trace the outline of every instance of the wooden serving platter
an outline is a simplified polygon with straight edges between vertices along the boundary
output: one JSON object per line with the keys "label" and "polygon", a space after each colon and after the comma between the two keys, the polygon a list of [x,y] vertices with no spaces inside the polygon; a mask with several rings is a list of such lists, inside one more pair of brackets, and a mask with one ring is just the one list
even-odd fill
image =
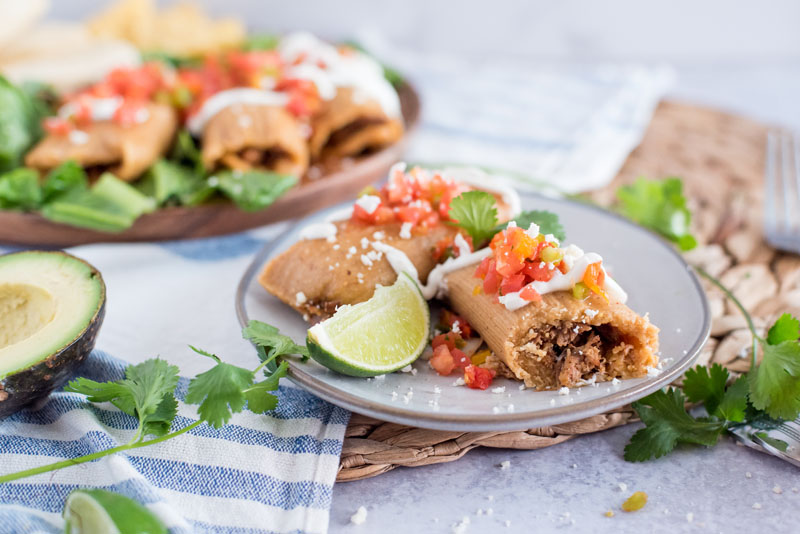
{"label": "wooden serving platter", "polygon": [[244,212],[230,202],[221,201],[193,207],[169,207],[141,216],[130,229],[117,233],[111,233],[85,229],[52,222],[35,213],[0,211],[0,243],[29,246],[64,247],[99,242],[121,242],[156,241],[217,236],[241,231],[283,220],[299,217],[353,197],[366,186],[382,179],[391,166],[403,157],[409,135],[420,119],[420,97],[411,85],[404,83],[398,89],[406,131],[401,140],[377,153],[356,160],[353,164],[312,181],[307,181],[287,193],[268,208],[257,212]]}

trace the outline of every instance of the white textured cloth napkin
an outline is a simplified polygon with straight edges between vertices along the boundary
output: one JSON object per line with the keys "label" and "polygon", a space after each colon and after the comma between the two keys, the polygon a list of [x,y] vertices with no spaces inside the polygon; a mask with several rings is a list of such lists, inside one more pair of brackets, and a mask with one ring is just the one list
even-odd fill
{"label": "white textured cloth napkin", "polygon": [[[569,194],[602,187],[613,179],[629,154],[639,143],[658,103],[674,81],[674,71],[667,66],[612,65],[552,66],[505,58],[471,60],[443,55],[411,53],[390,45],[374,33],[361,36],[364,46],[387,64],[402,72],[422,94],[422,120],[408,157],[413,161],[469,163],[517,172]],[[540,184],[532,183],[528,187],[535,188]]]}

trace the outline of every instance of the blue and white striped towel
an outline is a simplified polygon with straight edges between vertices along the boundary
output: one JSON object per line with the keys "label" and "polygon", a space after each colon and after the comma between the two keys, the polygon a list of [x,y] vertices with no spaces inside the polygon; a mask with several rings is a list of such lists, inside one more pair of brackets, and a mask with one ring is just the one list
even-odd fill
{"label": "blue and white striped towel", "polygon": [[[75,487],[98,486],[113,489],[149,504],[176,532],[263,533],[321,533],[327,530],[331,495],[348,414],[283,382],[278,410],[272,415],[237,414],[229,426],[217,431],[203,426],[180,438],[88,464],[0,486],[0,532],[12,534],[53,533],[60,530],[59,514],[66,494]],[[467,64],[455,60],[398,54],[366,43],[406,72],[419,84],[424,102],[424,119],[412,144],[410,157],[418,160],[474,163],[516,170],[570,191],[600,186],[610,180],[640,137],[669,79],[669,71],[633,67],[535,71],[517,64]],[[209,367],[208,360],[188,351],[188,343],[213,351],[232,363],[251,367],[257,356],[241,336],[233,311],[235,286],[254,252],[286,225],[279,225],[228,237],[160,244],[102,245],[79,247],[71,251],[101,269],[108,287],[108,313],[95,352],[82,371],[96,379],[119,378],[124,365],[159,356],[179,365],[184,376],[193,376]],[[59,392],[42,405],[0,422],[0,473],[8,473],[125,442],[132,434],[134,421],[109,406],[87,408],[79,396]],[[188,424],[194,417],[194,408],[181,404],[177,425]]]}
{"label": "blue and white striped towel", "polygon": [[[78,466],[0,486],[0,531],[4,534],[55,533],[63,530],[60,514],[66,494],[78,487],[95,486],[117,491],[144,503],[162,517],[175,533],[326,533],[332,490],[349,413],[292,386],[285,379],[280,387],[278,408],[267,416],[245,412],[234,415],[230,424],[216,431],[205,424],[174,440]],[[235,285],[253,254],[278,228],[230,237],[159,245],[99,245],[74,248],[70,251],[94,264],[103,274],[108,287],[107,315],[95,351],[79,373],[99,381],[122,378],[125,364],[159,356],[179,365],[184,376],[193,376],[210,366],[186,347],[187,342],[213,351],[229,362],[248,367],[258,365],[255,351],[242,338],[233,311]],[[82,395],[59,392],[38,406],[0,421],[0,473],[9,473],[127,443],[135,431],[135,419],[116,410],[112,405],[88,406]],[[180,428],[196,420],[196,407],[180,403],[175,426]],[[185,397],[188,379],[180,380],[177,399]]]}

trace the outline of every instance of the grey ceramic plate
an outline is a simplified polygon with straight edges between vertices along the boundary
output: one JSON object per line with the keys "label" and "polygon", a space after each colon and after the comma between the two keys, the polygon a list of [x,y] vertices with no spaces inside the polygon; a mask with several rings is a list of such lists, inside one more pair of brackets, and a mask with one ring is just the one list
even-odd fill
{"label": "grey ceramic plate", "polygon": [[[653,323],[660,327],[661,372],[656,376],[572,389],[568,396],[552,391],[519,390],[520,382],[497,378],[489,390],[483,391],[454,386],[455,376],[441,377],[429,368],[427,362],[420,360],[413,364],[418,373],[393,373],[380,380],[349,377],[337,374],[313,361],[291,363],[289,376],[295,383],[322,398],[350,410],[391,422],[441,430],[485,431],[518,430],[573,421],[607,411],[634,401],[666,385],[678,377],[695,359],[709,334],[710,316],[705,295],[694,273],[673,248],[658,237],[624,219],[589,205],[537,196],[522,196],[523,209],[546,209],[557,213],[566,229],[567,241],[601,254],[607,267],[629,295],[629,306],[640,314],[649,313]],[[296,312],[265,291],[257,282],[257,276],[269,259],[295,242],[302,226],[322,219],[339,206],[307,218],[265,246],[244,274],[237,292],[236,311],[242,326],[251,318],[272,324],[300,343],[305,337],[307,325]],[[504,392],[491,391],[504,386]]]}

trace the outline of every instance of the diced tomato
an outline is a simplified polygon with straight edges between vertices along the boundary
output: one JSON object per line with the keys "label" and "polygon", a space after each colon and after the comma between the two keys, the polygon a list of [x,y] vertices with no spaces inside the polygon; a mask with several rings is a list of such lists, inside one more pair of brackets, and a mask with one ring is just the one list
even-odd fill
{"label": "diced tomato", "polygon": [[527,262],[523,271],[532,281],[548,281],[552,278],[554,271],[550,269],[546,263],[543,267],[541,261],[537,261],[533,262]]}
{"label": "diced tomato", "polygon": [[491,295],[496,293],[499,287],[501,281],[499,276],[495,268],[495,262],[493,258],[490,262],[490,266],[484,279],[483,286],[484,291],[487,295]]}
{"label": "diced tomato", "polygon": [[471,388],[485,390],[490,386],[495,375],[494,371],[471,364],[464,369],[464,379],[467,386]]}
{"label": "diced tomato", "polygon": [[444,310],[442,313],[440,322],[452,330],[454,329],[456,322],[461,333],[462,338],[468,338],[472,337],[472,328],[466,320],[461,316],[454,313],[449,310]]}
{"label": "diced tomato", "polygon": [[67,135],[72,129],[72,124],[68,121],[55,116],[45,118],[43,122],[43,127],[48,133],[56,135]]}
{"label": "diced tomato", "polygon": [[114,114],[113,119],[116,122],[124,126],[128,126],[139,122],[139,112],[144,108],[142,103],[137,101],[125,100],[117,109]]}
{"label": "diced tomato", "polygon": [[409,222],[416,225],[426,214],[425,210],[420,207],[404,206],[396,208],[395,212],[398,220],[405,222]]}
{"label": "diced tomato", "polygon": [[503,296],[520,290],[524,283],[525,275],[520,273],[509,276],[503,279],[500,285],[500,292]]}
{"label": "diced tomato", "polygon": [[452,256],[454,251],[453,246],[453,240],[450,238],[443,238],[437,242],[434,250],[433,257],[436,262],[439,262],[443,259]]}
{"label": "diced tomato", "polygon": [[596,262],[588,265],[582,279],[585,285],[591,290],[602,297],[607,301],[609,300],[608,296],[602,287],[605,275],[600,262]]}
{"label": "diced tomato", "polygon": [[463,340],[459,334],[452,332],[447,332],[434,337],[431,344],[434,349],[441,345],[446,345],[451,351],[455,349],[460,346],[463,346]]}
{"label": "diced tomato", "polygon": [[392,203],[399,203],[410,196],[410,191],[404,179],[403,178],[396,180],[392,180],[386,188],[387,196],[388,200]]}
{"label": "diced tomato", "polygon": [[508,277],[517,273],[523,269],[525,265],[524,258],[521,258],[504,247],[497,249],[495,256],[495,268],[498,274],[503,277]]}
{"label": "diced tomato", "polygon": [[491,260],[493,261],[490,257],[486,256],[481,262],[474,272],[474,278],[485,278],[488,272]]}
{"label": "diced tomato", "polygon": [[442,344],[434,348],[434,353],[429,362],[430,366],[440,375],[445,376],[449,375],[456,368],[454,359],[450,351],[446,345]]}
{"label": "diced tomato", "polygon": [[530,285],[526,285],[520,292],[520,297],[524,300],[531,302],[536,302],[542,299],[541,295]]}
{"label": "diced tomato", "polygon": [[289,100],[285,108],[291,113],[297,117],[309,117],[312,113],[312,109],[306,96],[298,92],[289,92]]}
{"label": "diced tomato", "polygon": [[461,368],[465,368],[472,363],[470,358],[466,356],[464,352],[456,348],[457,349],[451,349],[450,352],[454,361],[455,366]]}
{"label": "diced tomato", "polygon": [[559,271],[563,274],[567,273],[569,269],[566,263],[562,260],[562,261],[558,263],[557,267]]}
{"label": "diced tomato", "polygon": [[394,221],[395,217],[394,213],[392,209],[388,207],[380,204],[372,215],[374,224],[386,224]]}

